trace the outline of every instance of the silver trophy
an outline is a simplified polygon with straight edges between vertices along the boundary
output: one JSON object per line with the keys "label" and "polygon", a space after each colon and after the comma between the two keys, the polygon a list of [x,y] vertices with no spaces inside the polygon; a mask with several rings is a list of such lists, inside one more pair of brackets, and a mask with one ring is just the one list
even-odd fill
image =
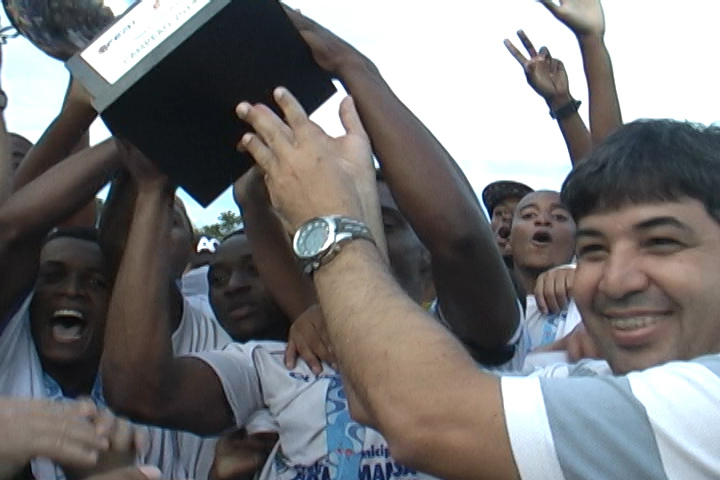
{"label": "silver trophy", "polygon": [[65,61],[90,44],[100,33],[133,5],[138,0],[3,0],[3,4],[8,17],[16,30],[42,51],[55,58]]}
{"label": "silver trophy", "polygon": [[[1,0],[14,29],[46,54],[64,62],[73,77],[87,89],[93,99],[93,105],[111,132],[130,141],[202,205],[207,205],[252,165],[252,158],[236,150],[237,141],[249,128],[233,114],[239,101],[272,103],[271,91],[281,84],[294,92],[307,111],[313,111],[336,91],[329,76],[316,63],[278,0]],[[9,36],[10,32],[0,29],[0,38]]]}

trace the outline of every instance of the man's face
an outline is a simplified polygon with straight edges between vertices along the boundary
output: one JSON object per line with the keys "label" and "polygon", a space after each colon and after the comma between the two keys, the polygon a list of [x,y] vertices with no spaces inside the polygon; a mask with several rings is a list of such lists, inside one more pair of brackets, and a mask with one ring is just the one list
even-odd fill
{"label": "man's face", "polygon": [[720,351],[720,296],[717,291],[720,280],[720,225],[711,218],[700,201],[685,199],[681,201],[652,204],[630,204],[613,212],[592,214],[582,218],[578,226],[577,247],[578,263],[574,281],[573,292],[587,329],[597,342],[614,371],[620,374],[643,369],[677,360],[685,360]]}
{"label": "man's face", "polygon": [[388,247],[388,254],[392,270],[397,281],[410,297],[419,302],[422,296],[429,274],[429,257],[423,245],[408,222],[400,212],[393,198],[387,185],[383,182],[377,182],[384,230]]}
{"label": "man's face", "polygon": [[503,256],[509,255],[509,236],[510,236],[514,212],[520,200],[518,197],[510,197],[505,199],[496,205],[491,213],[491,220],[490,225],[500,251]]}
{"label": "man's face", "polygon": [[542,271],[570,262],[573,256],[575,225],[569,213],[560,201],[559,193],[555,192],[542,191],[529,194],[518,203],[512,223],[510,239],[510,248],[514,263],[517,267]]}
{"label": "man's face", "polygon": [[192,228],[183,207],[180,204],[178,199],[173,204],[172,222],[170,242],[171,269],[172,267],[173,278],[180,278],[191,260],[193,253],[193,235]]}
{"label": "man's face", "polygon": [[41,251],[40,264],[34,295],[30,308],[32,334],[43,362],[71,366],[86,362],[98,362],[102,351],[105,323],[110,291],[110,281],[105,260],[98,243],[69,237],[59,237],[48,242]]}
{"label": "man's face", "polygon": [[276,305],[261,279],[255,264],[247,237],[243,233],[227,238],[219,247],[211,259],[209,272],[210,296],[212,306],[219,321],[232,337],[238,341],[247,341],[253,339],[279,339],[286,335],[288,326],[287,320]]}

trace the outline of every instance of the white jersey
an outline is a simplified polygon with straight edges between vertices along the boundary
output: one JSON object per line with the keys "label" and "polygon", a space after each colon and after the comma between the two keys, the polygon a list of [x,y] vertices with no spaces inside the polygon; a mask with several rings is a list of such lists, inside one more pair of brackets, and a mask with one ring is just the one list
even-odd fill
{"label": "white jersey", "polygon": [[193,354],[211,366],[222,383],[227,400],[233,411],[237,427],[243,426],[252,413],[266,406],[278,426],[279,440],[260,475],[260,480],[387,480],[393,478],[412,480],[427,480],[435,478],[405,467],[394,461],[384,438],[376,431],[353,422],[350,418],[347,402],[338,373],[326,366],[322,374],[316,377],[303,361],[294,370],[287,370],[283,361],[286,344],[278,342],[252,342],[245,344],[231,344],[222,351]]}
{"label": "white jersey", "polygon": [[[507,362],[499,365],[493,365],[489,366],[481,363],[477,365],[488,372],[494,372],[502,374],[504,372],[516,372],[522,370],[524,366],[525,360],[530,349],[530,339],[527,332],[525,317],[525,313],[519,300],[518,299],[517,304],[519,315],[519,320],[517,328],[507,344],[507,348],[512,351],[512,355]],[[449,321],[445,318],[438,300],[437,299],[431,303],[428,312],[433,316],[452,333],[452,327]]]}
{"label": "white jersey", "polygon": [[563,338],[570,333],[581,321],[581,316],[574,301],[570,302],[567,308],[556,314],[543,314],[539,309],[534,295],[528,295],[526,300],[525,321],[525,325],[530,341],[529,346],[530,350],[547,345]]}
{"label": "white jersey", "polygon": [[208,298],[209,294],[209,282],[208,278],[209,266],[205,265],[186,272],[181,279],[181,291],[184,298],[189,298],[198,296],[201,297]]}
{"label": "white jersey", "polygon": [[[49,398],[62,400],[62,394],[56,385],[49,386],[49,380],[44,374],[30,329],[29,310],[30,297],[12,319],[0,337],[0,395],[30,398]],[[148,439],[143,450],[138,456],[138,463],[158,466],[162,470],[164,479],[206,479],[214,458],[215,440],[201,438],[189,433],[142,426]],[[222,348],[232,341],[212,316],[208,315],[203,306],[192,299],[185,299],[182,319],[172,338],[175,354],[185,354]],[[62,471],[46,459],[35,459],[32,463],[34,477],[43,480],[61,480],[65,478]],[[92,399],[104,407],[104,402],[98,383],[92,394]]]}
{"label": "white jersey", "polygon": [[504,411],[515,461],[522,479],[671,479],[686,480],[720,478],[720,456],[718,452],[718,432],[720,425],[720,355],[714,354],[687,362],[676,362],[619,377],[613,376],[607,364],[601,361],[584,361],[575,365],[556,365],[533,373],[531,378],[502,377],[501,381]]}

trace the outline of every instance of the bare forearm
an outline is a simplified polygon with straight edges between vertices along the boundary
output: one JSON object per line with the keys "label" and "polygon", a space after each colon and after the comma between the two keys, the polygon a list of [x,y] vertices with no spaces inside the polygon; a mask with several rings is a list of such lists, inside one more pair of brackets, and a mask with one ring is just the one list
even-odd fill
{"label": "bare forearm", "polygon": [[111,267],[111,271],[116,272],[122,258],[135,207],[137,192],[136,186],[127,170],[123,168],[117,174],[111,185],[100,221],[99,235],[101,245]]}
{"label": "bare forearm", "polygon": [[0,206],[12,195],[13,175],[13,159],[5,120],[4,116],[4,112],[0,111]]}
{"label": "bare forearm", "polygon": [[592,149],[592,138],[582,118],[576,113],[565,119],[558,121],[559,126],[567,147],[571,162],[573,166],[586,157]]}
{"label": "bare forearm", "polygon": [[[558,124],[566,144],[572,165],[576,165],[578,161],[582,160],[592,149],[592,139],[590,133],[578,111],[566,117],[558,120]],[[574,100],[569,93],[560,97],[548,99],[548,105],[552,110],[556,111]]]}
{"label": "bare forearm", "polygon": [[[165,393],[164,384],[171,382],[173,354],[169,321],[170,299],[168,284],[170,276],[170,265],[168,256],[157,252],[158,239],[168,239],[170,226],[169,210],[172,197],[169,189],[158,189],[138,194],[134,217],[127,243],[127,250],[133,254],[124,256],[118,271],[108,314],[103,368],[106,395],[111,405],[122,410],[128,407],[133,411],[138,404],[146,404],[149,411],[163,401]],[[135,415],[143,412],[131,411]]]}
{"label": "bare forearm", "polygon": [[585,35],[578,38],[583,59],[584,67],[588,85],[589,95],[590,127],[593,144],[596,145],[600,143],[616,130],[622,126],[622,119],[611,59],[602,35]]}
{"label": "bare forearm", "polygon": [[298,265],[286,233],[282,225],[266,200],[259,195],[250,193],[241,200],[244,225],[257,267],[263,281],[275,300],[288,317],[293,320],[297,318],[315,303],[315,294],[313,285],[301,271]]}
{"label": "bare forearm", "polygon": [[[452,240],[454,231],[459,235],[468,229],[467,225],[484,221],[481,210],[466,179],[448,153],[426,127],[395,95],[372,63],[363,57],[359,56],[340,70],[340,79],[352,96],[371,140],[373,149],[381,164],[386,179],[399,206],[424,244],[434,253],[443,248],[453,248],[449,244]],[[436,198],[444,198],[439,203]]]}
{"label": "bare forearm", "polygon": [[14,178],[14,190],[18,190],[49,169],[72,154],[74,149],[84,141],[84,137],[97,114],[89,105],[71,102],[65,105],[59,116],[55,119],[35,146],[30,151],[19,167]]}
{"label": "bare forearm", "polygon": [[0,210],[0,223],[13,241],[29,236],[42,234],[76,211],[92,199],[97,192],[109,179],[119,163],[119,154],[113,139],[74,155],[62,163],[57,165],[13,195]]}
{"label": "bare forearm", "polygon": [[341,71],[341,78],[354,99],[375,151],[382,165],[384,175],[400,208],[425,246],[429,249],[433,260],[435,282],[441,304],[445,309],[447,319],[454,331],[478,348],[496,350],[505,345],[517,327],[517,314],[511,281],[496,248],[494,239],[484,214],[467,180],[453,159],[425,126],[394,94],[371,63],[357,60]]}
{"label": "bare forearm", "polygon": [[[362,402],[358,410],[368,415],[367,421],[388,439],[393,456],[415,468],[446,478],[477,478],[478,472],[485,472],[488,478],[510,478],[515,472],[503,419],[498,380],[479,371],[459,343],[401,292],[373,247],[367,242],[355,241],[333,261],[318,271],[315,281],[330,336],[345,381],[350,383],[356,401]],[[472,407],[458,405],[457,398],[473,398]],[[447,409],[446,405],[457,405],[456,409]]]}

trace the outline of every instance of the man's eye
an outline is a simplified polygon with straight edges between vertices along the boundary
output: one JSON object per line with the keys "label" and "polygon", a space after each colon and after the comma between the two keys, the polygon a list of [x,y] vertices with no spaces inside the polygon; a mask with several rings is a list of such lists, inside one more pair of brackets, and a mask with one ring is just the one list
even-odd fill
{"label": "man's eye", "polygon": [[577,254],[578,260],[589,261],[596,261],[600,260],[606,256],[608,252],[604,246],[600,244],[590,244],[586,245],[577,245]]}
{"label": "man's eye", "polygon": [[49,284],[58,282],[62,279],[63,275],[62,271],[52,270],[50,271],[40,271],[38,275],[38,279],[44,283],[48,283]]}
{"label": "man's eye", "polygon": [[663,253],[670,253],[678,250],[684,248],[685,245],[681,242],[673,238],[667,237],[652,237],[645,242],[645,247],[649,249],[654,252]]}
{"label": "man's eye", "polygon": [[108,284],[108,283],[105,279],[101,278],[91,278],[89,281],[90,286],[94,288],[107,289],[109,285]]}

